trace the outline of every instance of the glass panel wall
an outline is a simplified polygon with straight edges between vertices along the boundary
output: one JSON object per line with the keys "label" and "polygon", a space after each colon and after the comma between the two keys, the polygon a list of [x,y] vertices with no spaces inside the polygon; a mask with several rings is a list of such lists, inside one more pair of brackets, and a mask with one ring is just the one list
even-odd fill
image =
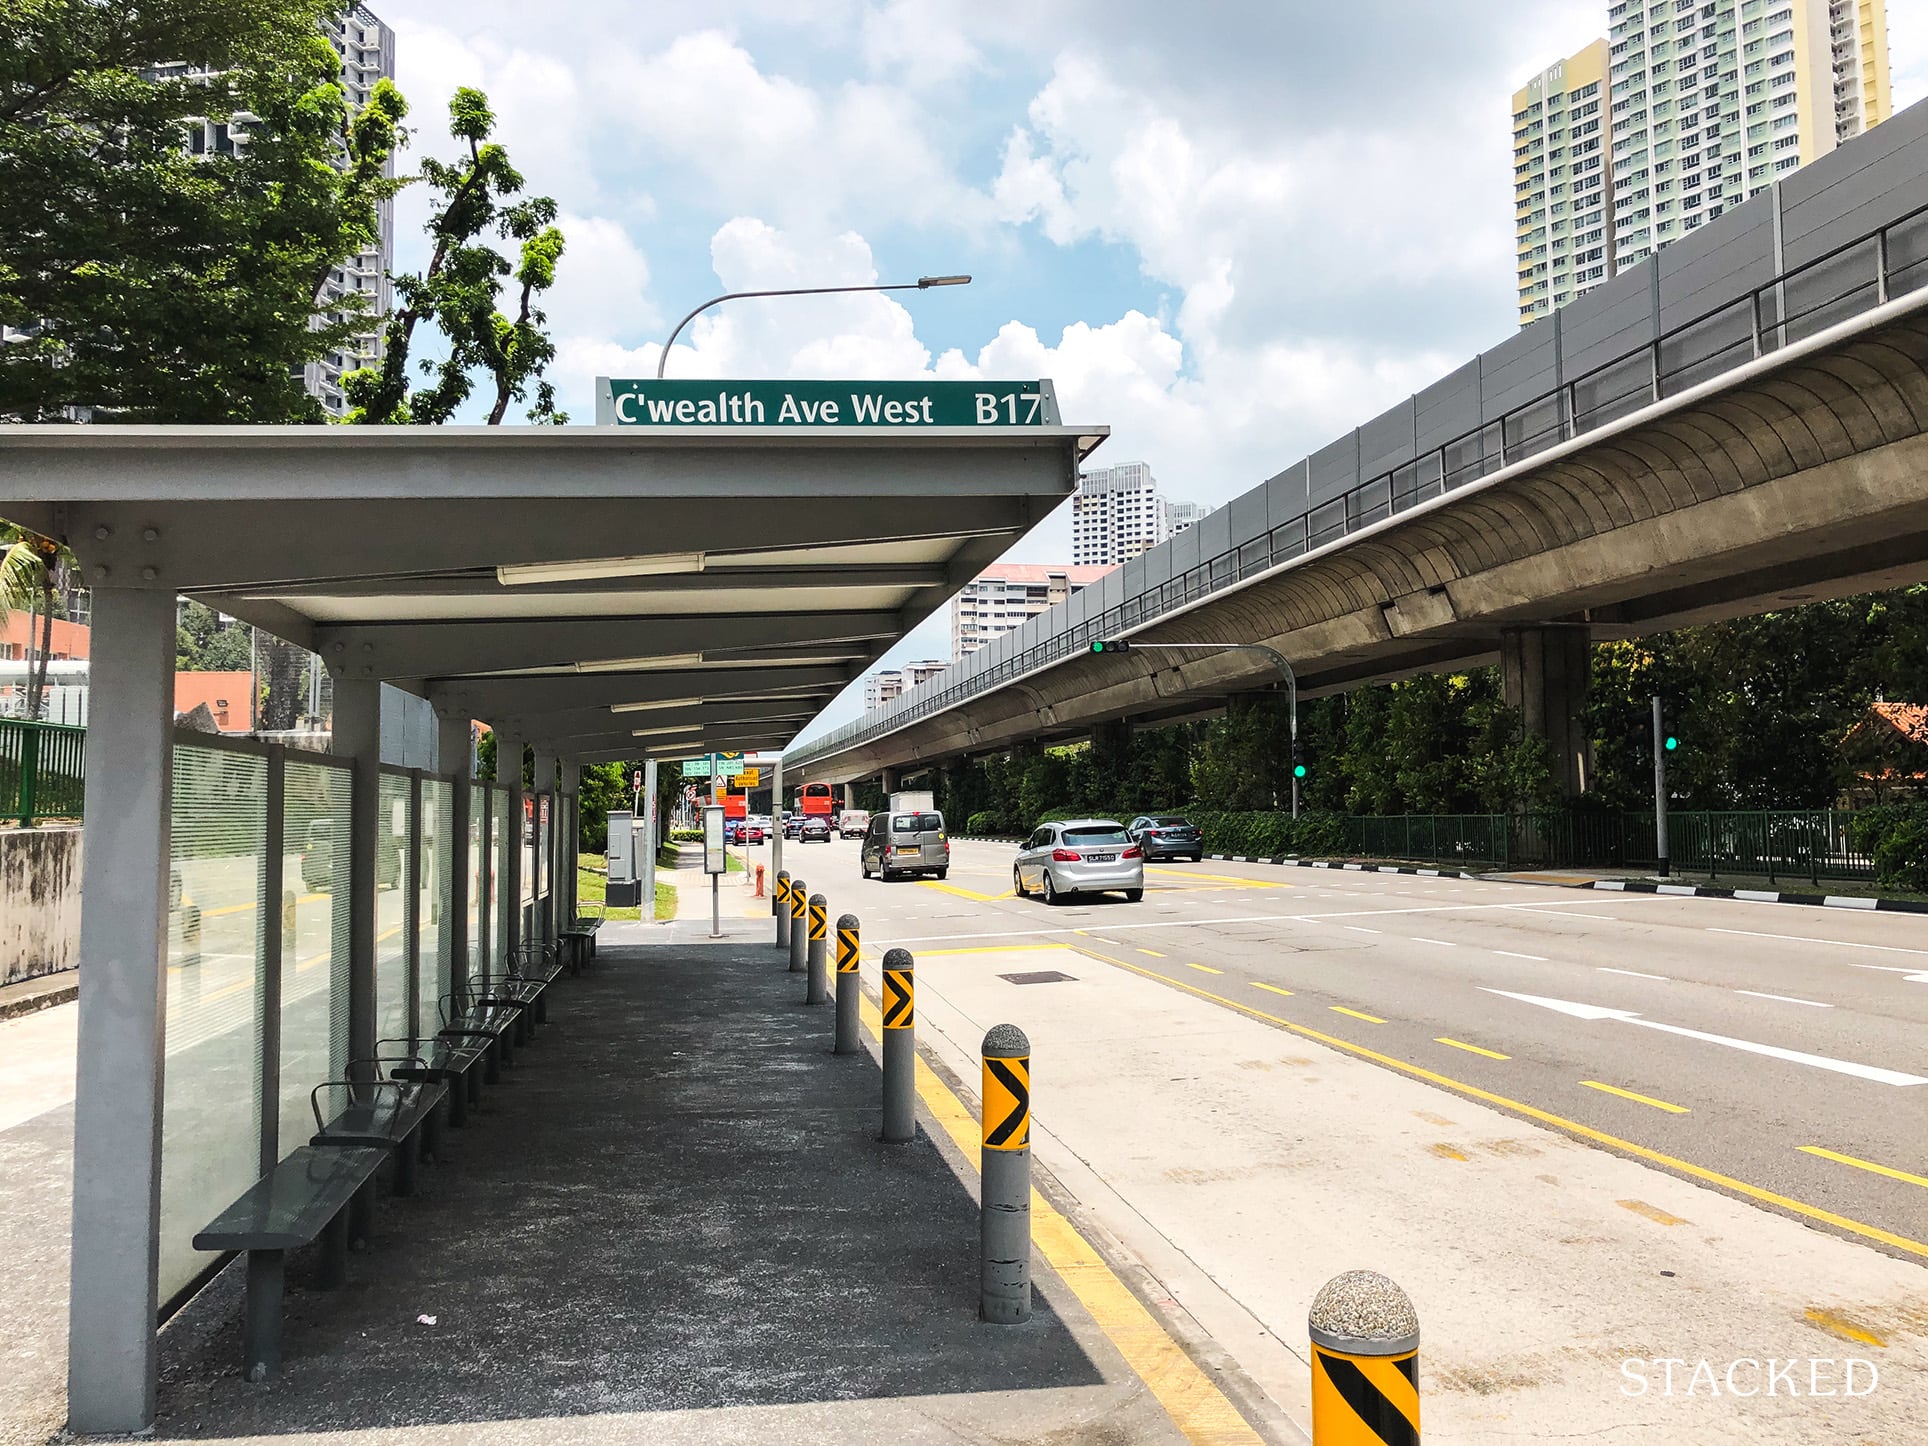
{"label": "glass panel wall", "polygon": [[287,858],[285,862],[278,1103],[279,1154],[282,1158],[311,1138],[315,1128],[309,1093],[323,1081],[345,1077],[349,1044],[349,858],[351,775],[350,768],[290,757],[286,765],[284,823]]}
{"label": "glass panel wall", "polygon": [[488,816],[488,788],[482,784],[471,784],[468,824],[468,851],[469,884],[467,902],[468,978],[479,979],[482,974],[481,963],[486,943],[482,925],[490,916],[483,890],[484,849]]}
{"label": "glass panel wall", "polygon": [[454,922],[452,908],[454,871],[459,865],[450,843],[453,838],[453,785],[442,779],[424,778],[422,785],[422,890],[419,916],[421,923],[416,1035],[432,1039],[439,1026],[439,1003],[452,989],[452,974]]}
{"label": "glass panel wall", "polygon": [[193,1235],[253,1183],[259,1173],[264,999],[260,899],[266,838],[266,759],[262,755],[183,745],[174,750],[166,983],[158,1285],[163,1302],[182,1292],[215,1258],[192,1248]]}
{"label": "glass panel wall", "polygon": [[[377,832],[376,954],[375,963],[375,1020],[377,1041],[392,1041],[409,1037],[412,1015],[410,1004],[407,957],[408,845],[411,780],[407,774],[384,771],[380,775]],[[380,1052],[391,1052],[385,1043]]]}

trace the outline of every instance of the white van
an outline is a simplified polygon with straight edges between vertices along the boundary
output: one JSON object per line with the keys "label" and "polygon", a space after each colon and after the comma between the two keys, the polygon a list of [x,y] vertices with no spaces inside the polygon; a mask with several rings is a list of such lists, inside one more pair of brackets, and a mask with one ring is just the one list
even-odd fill
{"label": "white van", "polygon": [[870,815],[867,810],[855,809],[842,810],[838,817],[837,828],[839,836],[843,838],[862,837],[868,829]]}

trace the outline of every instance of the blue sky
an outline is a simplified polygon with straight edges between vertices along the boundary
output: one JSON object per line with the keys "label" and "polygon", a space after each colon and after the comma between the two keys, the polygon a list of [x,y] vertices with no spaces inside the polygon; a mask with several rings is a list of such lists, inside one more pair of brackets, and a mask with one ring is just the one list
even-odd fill
{"label": "blue sky", "polygon": [[[415,108],[416,150],[448,156],[443,107],[456,84],[481,85],[502,118],[498,135],[533,187],[558,199],[569,245],[548,310],[560,357],[550,372],[567,410],[587,420],[594,375],[652,373],[662,332],[692,305],[726,288],[910,280],[923,273],[972,272],[973,286],[915,294],[737,304],[696,322],[669,361],[671,376],[1050,376],[1068,420],[1109,422],[1114,433],[1095,461],[1148,460],[1169,495],[1221,503],[1505,336],[1514,326],[1509,95],[1538,69],[1605,32],[1607,0],[1082,0],[458,0],[373,5],[398,31],[399,81]],[[1897,105],[1928,95],[1928,0],[1889,0]],[[419,267],[425,197],[405,192],[398,214],[398,266]],[[1036,561],[1069,555],[1065,508],[1012,553]],[[944,655],[942,616],[913,632],[891,658]],[[816,727],[843,722],[861,710],[860,684],[837,701]]]}

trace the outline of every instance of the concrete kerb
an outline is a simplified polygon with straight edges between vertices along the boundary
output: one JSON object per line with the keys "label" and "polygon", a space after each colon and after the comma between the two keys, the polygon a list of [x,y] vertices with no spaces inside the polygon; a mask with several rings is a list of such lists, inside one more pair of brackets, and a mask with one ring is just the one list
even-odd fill
{"label": "concrete kerb", "polygon": [[0,1022],[74,1001],[78,996],[78,971],[68,970],[53,974],[33,976],[0,987]]}

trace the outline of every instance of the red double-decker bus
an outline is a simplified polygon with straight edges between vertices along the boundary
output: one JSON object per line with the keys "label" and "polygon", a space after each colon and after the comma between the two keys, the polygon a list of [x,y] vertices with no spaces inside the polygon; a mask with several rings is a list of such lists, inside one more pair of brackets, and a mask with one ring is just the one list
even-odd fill
{"label": "red double-decker bus", "polygon": [[804,785],[800,801],[800,812],[806,816],[815,815],[829,817],[835,810],[833,786],[826,783],[812,783]]}

